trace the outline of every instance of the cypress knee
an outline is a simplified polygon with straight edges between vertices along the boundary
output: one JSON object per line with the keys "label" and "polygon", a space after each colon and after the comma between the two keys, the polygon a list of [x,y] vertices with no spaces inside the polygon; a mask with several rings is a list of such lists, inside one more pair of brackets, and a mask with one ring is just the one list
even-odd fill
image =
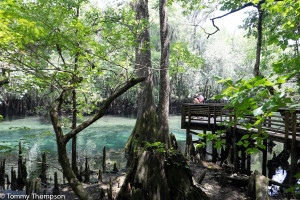
{"label": "cypress knee", "polygon": [[46,160],[46,156],[45,151],[42,155],[42,159],[41,170],[40,179],[41,177],[41,182],[46,184],[47,182],[46,171],[47,167]]}
{"label": "cypress knee", "polygon": [[60,193],[58,183],[57,172],[55,172],[54,177],[54,184],[53,193],[51,194],[55,195],[59,195]]}
{"label": "cypress knee", "polygon": [[103,173],[107,172],[106,171],[106,148],[104,145],[103,152],[103,156],[102,165]]}

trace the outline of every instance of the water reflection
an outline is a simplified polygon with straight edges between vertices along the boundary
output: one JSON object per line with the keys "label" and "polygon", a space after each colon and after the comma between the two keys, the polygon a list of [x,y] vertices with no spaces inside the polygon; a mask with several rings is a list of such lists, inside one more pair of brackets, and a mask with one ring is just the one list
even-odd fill
{"label": "water reflection", "polygon": [[[276,169],[275,173],[276,174],[272,176],[272,180],[273,180],[279,183],[283,183],[283,182],[285,179],[287,175],[287,174],[286,170],[282,169],[281,165],[280,167]],[[278,196],[280,193],[280,186],[275,185],[271,184],[272,185],[268,186],[268,192],[269,196]]]}

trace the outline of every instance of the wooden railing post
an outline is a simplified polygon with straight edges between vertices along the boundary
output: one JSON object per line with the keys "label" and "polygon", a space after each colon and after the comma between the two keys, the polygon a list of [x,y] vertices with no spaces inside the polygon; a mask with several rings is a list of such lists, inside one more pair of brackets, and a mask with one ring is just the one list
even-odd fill
{"label": "wooden railing post", "polygon": [[239,166],[238,165],[238,156],[237,141],[238,143],[237,138],[237,118],[235,113],[234,115],[234,121],[233,136],[233,140],[234,156],[234,161],[233,159],[234,169],[236,171],[238,171]]}
{"label": "wooden railing post", "polygon": [[202,159],[205,160],[207,149],[207,144],[206,146],[207,142],[207,138],[206,131],[203,131],[204,135],[205,135],[203,139],[203,141],[205,144],[203,148],[203,152]]}
{"label": "wooden railing post", "polygon": [[216,117],[217,119],[216,112],[216,106],[214,104],[214,122],[213,129],[216,130]]}
{"label": "wooden railing post", "polygon": [[251,154],[248,153],[247,156],[247,170],[246,174],[249,175],[251,174]]}
{"label": "wooden railing post", "polygon": [[210,105],[208,105],[208,128],[210,128],[210,120],[211,116],[210,111]]}
{"label": "wooden railing post", "polygon": [[189,141],[190,141],[189,139],[190,135],[190,131],[191,115],[191,108],[189,103],[188,108],[188,119],[186,133],[186,149],[185,154],[187,158],[190,156],[190,151],[189,153],[190,148],[190,144],[191,145]]}
{"label": "wooden railing post", "polygon": [[265,149],[261,150],[263,151],[263,155],[262,168],[262,175],[266,176],[267,172],[267,139],[264,139],[263,142],[264,147],[265,145]]}
{"label": "wooden railing post", "polygon": [[[216,143],[216,142],[214,139],[212,142],[212,162],[215,163],[216,163],[218,155],[217,149],[214,147]],[[216,107],[214,104],[214,112],[213,116],[214,122],[213,127],[212,134],[216,134]]]}
{"label": "wooden railing post", "polygon": [[185,105],[182,105],[181,108],[181,128],[184,128],[185,127],[186,115]]}
{"label": "wooden railing post", "polygon": [[296,134],[297,116],[295,111],[292,115],[292,133],[291,150],[291,159],[290,174],[290,178],[289,182],[290,186],[294,185],[296,182],[296,178],[293,176],[296,174],[297,168],[297,155],[296,138]]}
{"label": "wooden railing post", "polygon": [[290,118],[290,114],[289,112],[285,112],[285,137],[284,146],[284,150],[288,150],[289,144],[289,138],[288,140],[289,134],[289,127],[290,123],[289,125]]}

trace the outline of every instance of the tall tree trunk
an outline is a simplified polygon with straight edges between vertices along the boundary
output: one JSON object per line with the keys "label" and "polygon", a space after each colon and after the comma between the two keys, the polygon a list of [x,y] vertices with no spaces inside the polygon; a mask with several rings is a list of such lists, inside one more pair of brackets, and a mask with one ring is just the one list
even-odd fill
{"label": "tall tree trunk", "polygon": [[65,92],[62,92],[60,96],[55,102],[50,113],[50,115],[53,127],[56,134],[57,145],[58,149],[59,162],[61,165],[63,172],[64,175],[67,179],[72,189],[77,196],[82,200],[90,200],[92,199],[88,192],[84,189],[82,185],[78,180],[74,172],[73,171],[71,166],[67,155],[66,144],[64,141],[64,137],[62,129],[59,123],[59,119],[58,114],[59,113],[61,108],[61,104],[63,103],[65,96]]}
{"label": "tall tree trunk", "polygon": [[[261,9],[261,5],[259,3],[257,8],[259,16],[258,20],[257,29],[257,41],[256,58],[256,62],[254,68],[254,76],[260,76],[264,77],[261,73],[260,69],[261,51],[262,46],[262,42],[263,18],[264,10]],[[273,95],[274,95],[275,91],[274,87],[270,86],[267,87],[267,88],[270,94]]]}
{"label": "tall tree trunk", "polygon": [[261,54],[262,40],[262,29],[263,15],[264,11],[261,9],[261,5],[259,3],[258,6],[258,11],[259,15],[257,27],[257,41],[256,58],[256,62],[254,68],[254,76],[261,76],[260,67]]}
{"label": "tall tree trunk", "polygon": [[67,155],[66,146],[62,141],[58,140],[57,141],[58,150],[59,160],[60,164],[61,164],[64,176],[66,177],[72,189],[77,196],[82,200],[92,200],[92,198],[86,189],[84,189],[82,185],[77,178],[77,177],[73,171],[68,158]]}
{"label": "tall tree trunk", "polygon": [[[78,177],[77,157],[77,139],[76,134],[72,139],[72,169],[76,176]],[[76,128],[77,118],[77,106],[76,95],[76,91],[77,90],[73,89],[72,94],[72,104],[73,102],[72,109],[72,129],[74,129]],[[77,52],[76,51],[75,57],[74,74],[75,74],[77,74],[78,62],[79,53]],[[77,20],[79,17],[79,7],[78,5],[76,14]],[[76,79],[75,75],[73,75],[73,81],[72,79],[73,84],[76,84]],[[77,31],[76,29],[75,35],[77,35]],[[79,47],[79,44],[77,44],[76,47]]]}
{"label": "tall tree trunk", "polygon": [[136,50],[135,48],[136,63],[135,64],[138,76],[146,77],[146,79],[141,85],[141,87],[138,92],[138,110],[136,123],[134,128],[129,138],[125,147],[125,150],[129,156],[129,161],[130,163],[131,156],[138,145],[143,145],[143,141],[153,142],[156,137],[157,129],[156,131],[157,120],[155,104],[154,99],[154,89],[152,68],[151,59],[149,24],[148,0],[137,0],[133,8],[136,10],[136,20],[144,22],[140,28],[140,33],[136,40]]}
{"label": "tall tree trunk", "polygon": [[161,50],[160,69],[160,89],[159,93],[158,116],[158,140],[166,144],[166,148],[170,148],[170,143],[169,126],[168,122],[169,110],[169,95],[170,91],[169,74],[169,67],[170,47],[170,43],[168,35],[168,19],[167,0],[160,0],[159,3],[160,25]]}
{"label": "tall tree trunk", "polygon": [[[72,139],[72,169],[73,171],[76,175],[78,177],[77,157],[77,138],[75,135]],[[76,128],[77,116],[77,111],[76,92],[75,88],[72,92],[73,110],[72,125],[72,129],[74,129]]]}
{"label": "tall tree trunk", "polygon": [[[116,199],[121,200],[134,199],[145,200],[149,199],[158,200],[174,200],[187,199],[191,200],[202,199],[208,199],[208,197],[198,188],[193,184],[191,173],[186,167],[187,165],[186,161],[180,152],[173,152],[170,154],[161,152],[146,146],[146,148],[140,148],[135,155],[134,159],[131,160],[131,165],[121,189]],[[167,7],[166,9],[167,0],[160,0],[160,12],[162,49],[161,50],[161,67],[159,108],[158,127],[157,134],[155,129],[156,121],[147,121],[155,119],[149,118],[138,118],[146,116],[148,111],[144,108],[138,117],[135,129],[129,140],[132,144],[134,140],[143,138],[145,141],[150,142],[154,140],[164,142],[169,149],[170,143],[168,120],[169,98],[169,76],[168,72],[169,58],[169,45],[167,27]],[[146,87],[143,94],[147,94],[153,96],[153,90],[150,94],[150,88]],[[137,3],[145,5],[146,1],[141,0]],[[137,61],[139,61],[138,53],[143,54],[143,52],[137,51]],[[152,114],[155,118],[155,109]],[[145,133],[153,135],[140,135]],[[148,13],[148,9],[143,11]],[[135,130],[140,127],[140,131]],[[145,105],[143,101],[141,106]],[[150,130],[152,132],[146,132]],[[144,98],[143,100],[147,102]]]}

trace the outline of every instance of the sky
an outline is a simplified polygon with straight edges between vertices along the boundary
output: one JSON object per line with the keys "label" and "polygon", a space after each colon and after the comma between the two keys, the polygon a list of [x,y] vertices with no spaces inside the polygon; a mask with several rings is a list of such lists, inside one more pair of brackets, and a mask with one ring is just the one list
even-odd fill
{"label": "sky", "polygon": [[[245,14],[246,11],[250,11],[254,9],[255,8],[246,8],[244,9],[228,15],[222,18],[218,19],[215,20],[215,25],[219,27],[222,31],[222,29],[226,29],[229,32],[233,33],[237,32],[241,32],[244,30],[238,29],[239,26],[243,24],[243,20],[247,17],[247,14]],[[228,11],[224,12],[225,11],[218,11],[215,13],[215,17],[223,15],[227,13],[228,13]],[[212,24],[209,19],[209,23],[211,24],[212,27]]]}
{"label": "sky", "polygon": [[[220,31],[225,30],[233,34],[239,34],[243,32],[244,30],[238,28],[239,26],[243,24],[243,20],[248,16],[244,12],[249,11],[255,9],[250,7],[239,11],[226,16],[222,18],[218,19],[215,20],[215,24],[220,28]],[[91,4],[98,5],[101,9],[105,8],[107,4],[111,5],[120,3],[127,0],[91,0]],[[211,21],[208,19],[206,23],[204,23],[204,27],[209,27],[209,29],[214,30],[214,28],[212,25]],[[214,15],[215,17],[220,16],[225,14],[229,11],[216,11]]]}

